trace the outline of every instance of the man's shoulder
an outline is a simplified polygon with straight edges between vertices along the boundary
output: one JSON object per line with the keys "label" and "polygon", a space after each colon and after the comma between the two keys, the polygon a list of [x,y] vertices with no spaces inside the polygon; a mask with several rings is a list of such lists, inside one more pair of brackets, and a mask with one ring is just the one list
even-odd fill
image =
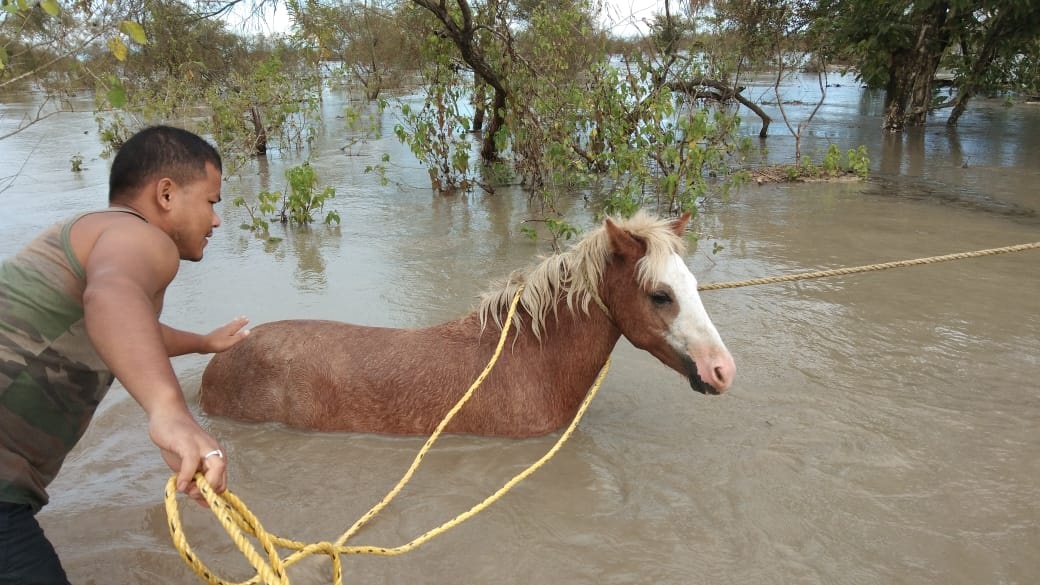
{"label": "man's shoulder", "polygon": [[179,263],[179,256],[176,245],[170,236],[160,228],[144,220],[139,216],[128,213],[109,213],[100,212],[87,215],[78,220],[74,229],[70,234],[69,241],[81,261],[87,262],[93,259],[106,259],[115,256],[121,257],[146,256],[151,262],[161,262],[175,266]]}
{"label": "man's shoulder", "polygon": [[162,230],[149,222],[140,214],[110,208],[84,213],[75,219],[76,228],[87,240],[96,240],[103,235],[107,237],[119,236],[124,238],[139,239],[146,243],[153,241],[159,245],[172,244],[170,237]]}

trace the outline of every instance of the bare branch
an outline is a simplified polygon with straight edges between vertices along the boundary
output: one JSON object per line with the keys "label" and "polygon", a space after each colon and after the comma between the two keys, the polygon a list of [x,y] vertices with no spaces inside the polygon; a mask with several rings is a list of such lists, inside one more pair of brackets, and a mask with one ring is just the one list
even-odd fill
{"label": "bare branch", "polygon": [[97,33],[74,46],[63,53],[56,56],[50,60],[20,75],[11,78],[0,83],[0,89],[12,84],[16,83],[23,79],[33,76],[62,60],[70,57],[81,51],[85,47],[101,36],[101,33]]}

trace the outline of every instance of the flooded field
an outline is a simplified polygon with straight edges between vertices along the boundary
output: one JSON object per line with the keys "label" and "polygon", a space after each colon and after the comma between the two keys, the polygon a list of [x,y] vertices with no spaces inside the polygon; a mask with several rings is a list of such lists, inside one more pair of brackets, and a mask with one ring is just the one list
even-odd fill
{"label": "flooded field", "polygon": [[[346,558],[344,583],[757,585],[838,584],[1028,585],[1040,579],[1040,391],[1040,250],[879,272],[703,293],[704,303],[737,362],[737,382],[723,397],[695,395],[676,374],[624,341],[615,350],[611,373],[575,435],[554,459],[491,508],[417,550],[396,558]],[[980,102],[953,132],[938,119],[923,130],[887,140],[880,134],[880,98],[845,84],[830,93],[801,148],[818,157],[832,141],[844,149],[865,144],[871,158],[871,178],[859,183],[751,186],[706,206],[693,227],[700,239],[686,260],[703,284],[889,261],[1040,241],[1040,106]],[[258,323],[282,318],[315,317],[412,328],[453,319],[469,310],[491,281],[549,251],[519,231],[537,212],[517,189],[446,197],[431,195],[424,169],[403,164],[395,169],[397,185],[384,187],[362,169],[386,151],[403,152],[393,137],[366,142],[348,157],[333,113],[344,105],[329,99],[330,116],[312,158],[323,183],[337,187],[333,204],[344,224],[290,233],[273,249],[238,228],[246,212],[225,202],[223,221],[200,264],[185,264],[166,298],[165,323],[205,331],[241,313]],[[102,585],[199,583],[170,544],[161,492],[169,472],[148,440],[142,411],[117,384],[51,489],[52,500],[39,517],[74,583]],[[304,541],[333,540],[391,489],[424,439],[307,432],[198,415],[229,451],[231,487],[274,533]],[[107,171],[90,113],[64,115],[0,142],[0,257],[10,254],[41,228],[75,212],[105,206]],[[557,437],[525,440],[448,437],[429,455],[410,485],[352,543],[395,547],[468,509],[545,452]],[[213,569],[235,581],[253,575],[210,512],[184,502],[181,508],[191,544]],[[263,169],[254,165],[226,182],[224,199],[254,194],[299,160],[274,152]],[[182,357],[174,364],[193,405],[206,357]],[[765,159],[779,162],[790,156],[792,140],[777,126]],[[27,95],[23,103],[5,101],[0,122],[10,123],[34,103]],[[593,211],[574,207],[571,220],[592,228]],[[69,172],[70,156],[83,154],[86,171]],[[316,582],[310,570],[298,582]]]}

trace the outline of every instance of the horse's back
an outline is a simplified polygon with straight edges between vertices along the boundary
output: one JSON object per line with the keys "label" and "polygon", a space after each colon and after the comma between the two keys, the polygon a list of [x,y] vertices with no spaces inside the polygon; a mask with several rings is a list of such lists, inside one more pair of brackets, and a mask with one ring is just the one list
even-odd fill
{"label": "horse's back", "polygon": [[200,389],[200,399],[203,410],[210,414],[251,421],[285,421],[285,408],[291,408],[292,391],[302,385],[313,386],[314,372],[334,367],[338,356],[337,348],[351,345],[349,340],[360,335],[359,330],[377,331],[378,329],[332,321],[314,320],[285,320],[266,323],[254,327],[247,338],[228,350],[214,355],[203,373]]}

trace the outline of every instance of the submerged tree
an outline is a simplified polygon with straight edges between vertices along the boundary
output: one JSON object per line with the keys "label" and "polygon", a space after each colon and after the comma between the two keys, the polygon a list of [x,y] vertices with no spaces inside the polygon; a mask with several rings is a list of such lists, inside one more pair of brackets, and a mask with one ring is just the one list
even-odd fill
{"label": "submerged tree", "polygon": [[400,2],[367,0],[334,4],[319,3],[315,0],[288,0],[288,7],[295,23],[295,34],[305,42],[313,45],[317,59],[329,65],[331,76],[344,75],[348,82],[360,84],[368,100],[377,100],[386,88],[401,88],[404,78],[401,73],[415,68],[415,56],[418,51],[419,38],[413,34],[415,30]]}
{"label": "submerged tree", "polygon": [[[474,98],[473,119],[485,108],[489,115],[481,136],[481,161],[504,166],[541,200],[547,213],[557,214],[585,189],[603,194],[602,206],[611,211],[627,214],[642,205],[655,205],[665,212],[696,209],[699,200],[712,190],[711,175],[724,176],[729,172],[723,161],[733,150],[737,117],[716,107],[703,107],[671,91],[669,83],[695,74],[698,65],[681,51],[677,27],[670,33],[674,42],[666,42],[651,57],[637,52],[619,62],[607,52],[607,35],[597,29],[589,3],[581,2],[470,5],[467,0],[412,0],[431,13],[433,24],[424,44],[423,62],[427,68],[426,106],[413,112],[411,128],[399,127],[399,134],[417,153],[436,154],[435,160],[427,160],[434,185],[451,189],[480,182],[460,178],[477,170],[468,164],[466,143],[459,139],[471,121],[462,100]],[[458,92],[468,79],[474,84],[472,92]],[[567,226],[553,222],[563,233]]]}
{"label": "submerged tree", "polygon": [[491,88],[491,101],[486,109],[491,114],[486,123],[481,149],[481,158],[487,165],[496,161],[499,152],[498,132],[505,123],[505,114],[512,91],[509,82],[509,73],[514,65],[510,48],[511,32],[506,24],[505,14],[500,13],[498,3],[490,2],[480,10],[475,10],[468,0],[456,0],[452,3],[447,0],[412,0],[414,4],[428,11],[437,21],[439,25],[436,35],[453,43],[461,60],[475,75],[474,83]]}
{"label": "submerged tree", "polygon": [[[853,66],[868,85],[885,89],[885,112],[883,128],[899,132],[905,127],[923,125],[929,112],[950,106],[954,109],[947,123],[955,125],[968,101],[980,92],[1008,88],[1009,75],[1014,63],[1026,55],[1040,28],[1040,13],[1031,3],[1018,0],[880,0],[818,0],[815,26],[819,43],[815,49]],[[953,70],[957,97],[948,102],[935,99],[935,75],[943,65]]]}
{"label": "submerged tree", "polygon": [[103,140],[115,148],[144,120],[199,119],[198,129],[209,133],[227,155],[229,170],[237,167],[246,157],[264,154],[270,146],[300,147],[309,141],[311,121],[317,110],[317,89],[320,82],[313,69],[307,66],[309,54],[284,40],[259,37],[245,38],[229,32],[225,21],[209,18],[186,5],[175,3],[146,4],[142,14],[145,32],[156,41],[133,51],[124,62],[114,63],[104,79],[116,80],[123,90],[118,100],[112,99],[111,92],[100,92],[97,117]]}
{"label": "submerged tree", "polygon": [[0,91],[14,87],[30,85],[41,90],[44,98],[35,114],[20,121],[3,139],[24,129],[41,120],[71,109],[70,97],[94,86],[95,82],[102,81],[116,89],[115,98],[119,95],[118,81],[107,77],[104,71],[90,66],[100,59],[117,62],[126,60],[131,47],[146,44],[147,39],[133,6],[119,1],[104,2],[89,0],[63,5],[55,0],[36,2],[0,0]]}
{"label": "submerged tree", "polygon": [[63,96],[92,89],[96,92],[95,113],[104,143],[116,149],[145,120],[200,118],[208,120],[200,129],[209,131],[230,156],[264,153],[270,140],[282,145],[303,144],[309,135],[307,117],[313,113],[318,79],[299,67],[304,54],[287,42],[249,39],[228,31],[226,22],[220,19],[236,2],[206,3],[206,10],[184,3],[129,0],[87,0],[62,5],[53,0],[31,3],[18,0],[0,0],[0,89],[23,82],[41,90],[45,97],[35,117],[21,121],[14,133],[43,118],[72,108]]}
{"label": "submerged tree", "polygon": [[957,46],[949,60],[949,65],[955,72],[956,94],[948,104],[953,108],[947,121],[947,125],[955,125],[967,107],[969,100],[979,94],[997,89],[1011,89],[1035,95],[1040,92],[1040,71],[1036,65],[1040,56],[1040,7],[1034,3],[1011,0],[999,2],[986,2],[979,8],[965,15]]}

